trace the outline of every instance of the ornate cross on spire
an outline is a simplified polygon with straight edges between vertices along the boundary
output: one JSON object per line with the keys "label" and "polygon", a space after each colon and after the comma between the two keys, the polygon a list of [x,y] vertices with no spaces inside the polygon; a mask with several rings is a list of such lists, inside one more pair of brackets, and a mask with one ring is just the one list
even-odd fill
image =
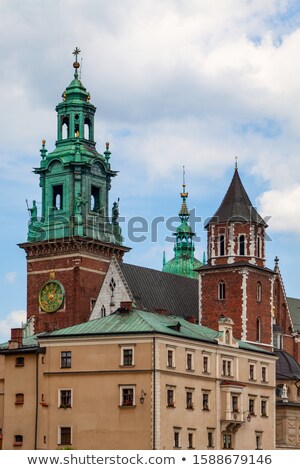
{"label": "ornate cross on spire", "polygon": [[81,52],[81,50],[77,47],[76,47],[72,54],[73,54],[75,58],[75,62],[73,64],[74,69],[75,67],[75,72],[74,77],[77,78],[78,78],[78,70],[80,66],[80,63],[78,61],[78,56]]}
{"label": "ornate cross on spire", "polygon": [[76,47],[72,54],[75,56],[75,60],[77,63],[78,56],[81,52],[81,50],[77,47]]}

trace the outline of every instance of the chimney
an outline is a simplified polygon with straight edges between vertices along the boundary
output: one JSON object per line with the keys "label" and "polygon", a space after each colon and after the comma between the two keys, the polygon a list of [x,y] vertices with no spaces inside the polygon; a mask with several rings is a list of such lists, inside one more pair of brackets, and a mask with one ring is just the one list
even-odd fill
{"label": "chimney", "polygon": [[168,311],[166,309],[162,308],[155,308],[155,312],[161,315],[168,315]]}
{"label": "chimney", "polygon": [[126,313],[132,311],[132,301],[121,301],[120,304],[120,308],[117,310],[122,313]]}
{"label": "chimney", "polygon": [[185,319],[190,323],[195,324],[197,324],[197,318],[194,316],[190,316]]}
{"label": "chimney", "polygon": [[12,328],[11,331],[11,338],[9,342],[9,347],[10,349],[14,349],[22,346],[23,333],[23,329],[21,328]]}

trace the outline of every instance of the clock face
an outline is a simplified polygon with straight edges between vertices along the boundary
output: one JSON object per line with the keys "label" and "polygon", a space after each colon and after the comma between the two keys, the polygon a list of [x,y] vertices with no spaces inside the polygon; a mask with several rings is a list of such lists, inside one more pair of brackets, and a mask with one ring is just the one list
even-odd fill
{"label": "clock face", "polygon": [[39,293],[39,304],[42,310],[46,312],[55,312],[60,308],[63,303],[64,299],[64,288],[59,282],[55,280],[51,280],[44,284]]}

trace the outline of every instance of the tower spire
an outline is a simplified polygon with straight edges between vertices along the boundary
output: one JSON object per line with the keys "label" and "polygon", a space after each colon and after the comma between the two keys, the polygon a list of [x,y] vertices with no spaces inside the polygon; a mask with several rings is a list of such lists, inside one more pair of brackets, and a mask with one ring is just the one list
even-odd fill
{"label": "tower spire", "polygon": [[80,66],[80,63],[78,61],[78,56],[81,52],[81,50],[77,47],[76,47],[72,54],[73,54],[75,58],[75,63],[74,61],[73,66],[75,70],[74,76],[77,80],[78,78],[78,70]]}
{"label": "tower spire", "polygon": [[188,197],[188,193],[186,192],[185,173],[185,166],[183,166],[183,176],[182,191],[180,194],[180,195],[182,199],[182,204],[178,215],[180,216],[181,221],[187,221],[188,219],[190,214],[188,209],[187,207],[186,200]]}

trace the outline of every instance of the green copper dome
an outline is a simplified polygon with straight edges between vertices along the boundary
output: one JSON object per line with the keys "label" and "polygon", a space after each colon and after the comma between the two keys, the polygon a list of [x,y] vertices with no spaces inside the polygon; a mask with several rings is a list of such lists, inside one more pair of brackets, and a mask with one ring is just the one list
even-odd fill
{"label": "green copper dome", "polygon": [[183,181],[183,189],[180,195],[182,199],[182,204],[179,213],[179,215],[181,222],[173,234],[176,238],[174,246],[174,257],[167,262],[165,258],[165,252],[164,254],[162,271],[170,273],[193,278],[197,278],[198,274],[194,270],[204,265],[194,257],[195,246],[194,245],[193,238],[195,234],[188,222],[189,216],[190,214],[187,207],[186,201],[188,194],[185,190],[185,181]]}

